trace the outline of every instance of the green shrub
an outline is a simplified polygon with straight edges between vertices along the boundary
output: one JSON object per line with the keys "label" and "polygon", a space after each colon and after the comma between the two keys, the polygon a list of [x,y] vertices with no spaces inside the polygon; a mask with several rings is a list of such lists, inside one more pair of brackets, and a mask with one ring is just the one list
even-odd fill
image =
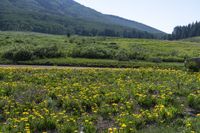
{"label": "green shrub", "polygon": [[163,58],[162,61],[165,62],[184,62],[184,59],[183,58],[171,57],[165,57],[167,58]]}
{"label": "green shrub", "polygon": [[12,50],[5,52],[2,57],[9,60],[13,60],[14,58],[14,51]]}
{"label": "green shrub", "polygon": [[49,47],[41,47],[34,50],[33,55],[39,58],[53,58],[64,57],[65,55],[63,52],[59,51],[58,47],[56,46],[53,46]]}
{"label": "green shrub", "polygon": [[107,43],[107,47],[113,49],[119,49],[119,47],[117,43],[112,42],[108,44]]}
{"label": "green shrub", "polygon": [[0,80],[3,80],[5,76],[3,73],[0,73]]}
{"label": "green shrub", "polygon": [[130,56],[129,54],[130,59],[143,60],[145,60],[147,57],[148,53],[147,52],[149,51],[145,50],[147,49],[142,46],[137,44],[138,45],[135,45],[131,46],[130,51]]}
{"label": "green shrub", "polygon": [[141,52],[132,52],[129,54],[129,58],[132,59],[141,60],[145,60],[147,56],[145,54]]}
{"label": "green shrub", "polygon": [[173,56],[178,56],[179,52],[180,51],[174,50],[170,52],[170,55]]}
{"label": "green shrub", "polygon": [[185,65],[186,69],[187,69],[194,72],[198,72],[200,69],[200,58],[190,58],[192,59],[188,59],[185,61]]}
{"label": "green shrub", "polygon": [[78,131],[78,129],[76,123],[70,121],[66,123],[63,124],[66,126],[59,126],[58,131],[60,133],[73,133],[74,131]]}
{"label": "green shrub", "polygon": [[129,61],[129,55],[126,50],[122,49],[123,50],[120,50],[116,53],[115,58],[116,59],[120,61]]}
{"label": "green shrub", "polygon": [[52,130],[56,129],[56,122],[50,117],[44,117],[44,119],[36,120],[31,122],[31,124],[34,128],[36,131]]}
{"label": "green shrub", "polygon": [[156,58],[150,58],[149,61],[157,63],[162,63],[162,59],[158,57]]}
{"label": "green shrub", "polygon": [[97,132],[96,127],[93,125],[88,125],[90,124],[86,125],[85,124],[84,131],[84,132],[88,133],[92,133]]}
{"label": "green shrub", "polygon": [[75,47],[72,51],[72,52],[71,56],[74,57],[88,58],[97,59],[111,59],[113,56],[114,51],[113,51],[109,49],[103,48],[105,47],[90,46],[88,47],[84,47],[78,48],[80,47]]}
{"label": "green shrub", "polygon": [[31,60],[33,56],[32,52],[28,50],[24,49],[20,49],[22,50],[17,51],[14,56],[14,60],[17,61],[24,61]]}
{"label": "green shrub", "polygon": [[18,43],[24,43],[24,41],[20,39],[16,39],[15,42]]}
{"label": "green shrub", "polygon": [[196,93],[198,94],[193,94],[193,93],[189,95],[188,98],[189,106],[195,109],[200,110],[200,94]]}
{"label": "green shrub", "polygon": [[31,60],[33,57],[32,51],[31,51],[27,49],[21,49],[17,50],[10,50],[4,53],[2,57],[6,59],[11,60],[15,62],[16,61],[24,61]]}

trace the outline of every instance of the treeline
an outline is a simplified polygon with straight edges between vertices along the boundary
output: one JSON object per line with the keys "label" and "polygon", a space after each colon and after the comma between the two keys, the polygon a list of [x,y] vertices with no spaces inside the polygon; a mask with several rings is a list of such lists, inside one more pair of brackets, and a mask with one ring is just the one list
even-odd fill
{"label": "treeline", "polygon": [[198,36],[200,36],[200,22],[196,22],[191,24],[190,24],[186,26],[179,26],[175,27],[172,33],[172,34],[165,36],[164,39],[173,40],[175,40],[187,38]]}
{"label": "treeline", "polygon": [[9,23],[1,25],[1,23],[0,22],[0,27],[5,27],[0,29],[1,30],[5,31],[9,30],[16,31],[28,31],[44,33],[53,34],[65,35],[66,34],[74,35],[91,36],[105,36],[116,37],[135,38],[150,38],[152,39],[157,37],[147,32],[143,32],[132,29],[119,29],[119,30],[111,28],[105,28],[100,30],[94,28],[90,29],[86,27],[80,26],[79,28],[73,27],[68,29],[67,27],[64,27],[60,25],[44,24],[45,25],[41,24],[37,25],[38,24],[33,24],[33,25],[26,23],[20,25],[19,23]]}
{"label": "treeline", "polygon": [[85,36],[107,36],[116,37],[137,38],[156,38],[156,36],[150,33],[137,30],[121,26],[105,24],[97,22],[86,21],[79,19],[73,19],[65,17],[65,18],[57,16],[51,15],[43,15],[35,13],[27,13],[22,12],[21,15],[13,13],[4,13],[0,12],[2,19],[0,19],[0,30],[5,31],[9,30],[12,31],[28,31],[44,33],[53,34],[57,34],[64,35],[68,34],[73,35],[73,34]]}

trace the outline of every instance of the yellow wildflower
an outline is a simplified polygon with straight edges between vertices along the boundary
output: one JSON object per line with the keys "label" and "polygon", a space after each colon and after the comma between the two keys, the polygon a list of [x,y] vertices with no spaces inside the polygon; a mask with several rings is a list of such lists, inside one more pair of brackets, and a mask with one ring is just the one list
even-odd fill
{"label": "yellow wildflower", "polygon": [[127,125],[123,123],[121,126],[122,128],[126,128],[127,126]]}

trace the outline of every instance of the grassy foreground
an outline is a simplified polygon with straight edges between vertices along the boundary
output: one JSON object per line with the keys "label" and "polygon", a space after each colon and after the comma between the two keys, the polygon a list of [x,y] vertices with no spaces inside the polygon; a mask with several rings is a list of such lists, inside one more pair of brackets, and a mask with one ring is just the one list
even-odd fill
{"label": "grassy foreground", "polygon": [[148,132],[157,133],[163,132],[170,133],[176,132],[193,133],[198,133],[200,130],[200,73],[188,73],[180,70],[164,69],[143,68],[135,69],[66,69],[56,69],[16,68],[0,68],[0,131],[3,132],[56,132],[65,133],[78,132],[83,129],[85,133],[103,132],[118,133],[130,133],[135,132],[150,133]]}

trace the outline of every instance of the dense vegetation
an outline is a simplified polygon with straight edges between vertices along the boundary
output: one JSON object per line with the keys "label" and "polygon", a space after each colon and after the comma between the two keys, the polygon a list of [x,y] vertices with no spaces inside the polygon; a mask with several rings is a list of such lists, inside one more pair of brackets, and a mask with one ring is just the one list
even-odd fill
{"label": "dense vegetation", "polygon": [[56,132],[65,133],[78,132],[82,130],[86,133],[102,132],[127,133],[137,132],[148,133],[159,133],[193,132],[198,133],[200,130],[200,88],[200,73],[189,73],[182,71],[163,69],[102,69],[37,69],[23,68],[19,69],[15,68],[0,68],[0,131],[5,132]]}
{"label": "dense vegetation", "polygon": [[72,34],[90,36],[114,36],[118,37],[141,38],[154,38],[159,36],[159,35],[164,33],[160,31],[150,27],[136,22],[123,19],[118,17],[107,15],[102,14],[91,9],[83,6],[79,4],[72,0],[58,0],[54,1],[48,0],[30,0],[32,1],[22,0],[18,1],[2,0],[0,6],[0,30],[7,31],[31,31],[43,33],[56,34]]}
{"label": "dense vegetation", "polygon": [[[187,26],[177,26],[172,34],[164,37],[171,40],[189,38],[177,41],[155,40],[151,38],[159,38],[165,33],[145,25],[118,17],[99,13],[89,8],[83,6],[71,0],[1,0],[0,9],[0,30],[29,31],[41,32],[42,33],[23,32],[0,32],[0,64],[18,64],[75,66],[71,68],[58,67],[32,66],[28,67],[20,66],[16,66],[5,68],[0,67],[0,133],[15,133],[19,132],[28,133],[36,132],[51,133],[78,133],[82,131],[85,133],[133,133],[137,132],[142,133],[200,133],[200,72],[200,58],[192,58],[200,56],[200,37],[187,38],[200,35],[200,23],[194,23]],[[41,33],[63,34],[59,35],[41,34]],[[149,38],[147,39],[127,39],[129,38]],[[76,66],[91,67],[95,68],[81,68]],[[97,67],[110,67],[108,68],[96,68]]]}
{"label": "dense vegetation", "polygon": [[[29,14],[23,13],[18,15],[17,13],[16,15],[13,13],[9,14],[3,13],[5,14],[2,14],[3,19],[0,20],[0,30],[5,31],[31,31],[43,33],[56,34],[72,34],[88,36],[114,36],[118,37],[137,38],[155,38],[156,36],[147,32],[139,31],[138,30],[120,26],[114,25],[105,24],[89,22],[80,20],[79,19],[75,20],[68,18],[52,17],[52,15],[46,15],[27,13]],[[35,20],[34,20],[30,17],[34,16]],[[15,16],[16,20],[12,18]],[[22,17],[27,16],[25,19]],[[59,22],[53,22],[57,20]],[[65,25],[61,24],[65,22]],[[45,17],[45,21],[43,20]]]}
{"label": "dense vegetation", "polygon": [[171,35],[165,36],[165,39],[173,40],[188,38],[193,37],[200,36],[200,22],[194,22],[196,23],[189,24],[186,26],[178,26],[174,28],[174,30]]}
{"label": "dense vegetation", "polygon": [[[183,65],[184,60],[191,57],[199,57],[199,53],[200,47],[198,38],[194,40],[170,41],[153,40],[145,39],[127,39],[119,38],[101,37],[97,37],[65,36],[51,35],[35,33],[11,32],[0,32],[0,64],[11,64],[15,63],[22,64],[65,65],[86,66],[117,67],[128,67],[151,66],[168,66],[170,65],[179,67]],[[168,65],[165,63],[169,63]]]}

